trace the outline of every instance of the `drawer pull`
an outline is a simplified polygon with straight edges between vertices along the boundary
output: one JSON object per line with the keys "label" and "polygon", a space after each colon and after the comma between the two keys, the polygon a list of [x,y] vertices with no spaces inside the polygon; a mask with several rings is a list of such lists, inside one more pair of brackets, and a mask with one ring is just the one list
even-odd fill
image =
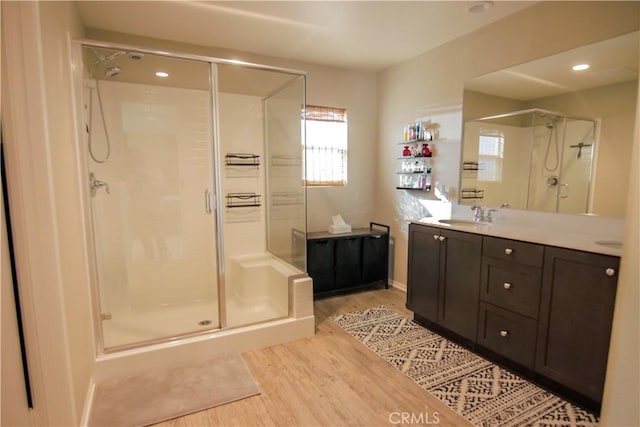
{"label": "drawer pull", "polygon": [[509,255],[512,254],[513,250],[514,249],[508,248],[507,248],[504,250],[505,254]]}
{"label": "drawer pull", "polygon": [[433,235],[433,238],[434,240],[438,240],[440,236],[438,235]]}
{"label": "drawer pull", "polygon": [[504,289],[509,290],[512,286],[512,284],[507,282],[506,281],[503,285]]}
{"label": "drawer pull", "polygon": [[605,271],[606,275],[610,277],[612,277],[616,274],[616,270],[612,268],[607,268]]}
{"label": "drawer pull", "polygon": [[501,330],[500,332],[500,336],[504,338],[508,336],[509,334],[510,333],[506,330]]}
{"label": "drawer pull", "polygon": [[439,236],[439,239],[441,242],[445,240],[445,236]]}

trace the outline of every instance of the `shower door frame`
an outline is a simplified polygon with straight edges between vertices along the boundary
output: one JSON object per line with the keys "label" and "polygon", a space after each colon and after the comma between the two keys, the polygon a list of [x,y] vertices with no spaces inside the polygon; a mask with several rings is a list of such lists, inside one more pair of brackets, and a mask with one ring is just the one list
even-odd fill
{"label": "shower door frame", "polygon": [[87,237],[86,251],[89,259],[91,302],[96,356],[166,342],[173,339],[205,334],[218,330],[227,329],[227,313],[225,301],[226,292],[223,224],[222,213],[220,151],[220,143],[218,110],[218,82],[217,63],[300,76],[306,79],[307,72],[303,71],[248,62],[173,51],[160,50],[116,43],[87,39],[73,39],[71,55],[72,65],[73,98],[76,115],[78,141],[84,141],[83,127],[84,115],[81,107],[84,103],[83,97],[84,65],[82,58],[82,47],[89,47],[121,50],[178,59],[196,61],[210,64],[210,89],[212,141],[212,177],[214,185],[213,203],[215,238],[217,260],[218,284],[217,288],[219,327],[202,331],[189,332],[175,336],[167,336],[105,349],[101,313],[94,229],[91,202],[88,185],[81,184],[88,175],[88,167],[85,160],[86,154],[84,144],[77,148],[77,159],[83,198],[82,202],[85,221],[84,225]]}

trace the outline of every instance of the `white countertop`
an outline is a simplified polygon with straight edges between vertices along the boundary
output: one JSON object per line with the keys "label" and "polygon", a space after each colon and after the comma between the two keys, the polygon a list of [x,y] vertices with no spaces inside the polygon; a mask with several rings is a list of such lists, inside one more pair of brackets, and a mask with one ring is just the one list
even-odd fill
{"label": "white countertop", "polygon": [[[441,223],[440,219],[462,219],[468,221],[472,219],[470,215],[455,215],[455,209],[454,214],[430,217],[412,220],[412,223],[432,226],[459,231],[523,241],[590,252],[608,255],[622,256],[622,246],[615,245],[624,242],[624,219],[608,218],[586,215],[549,214],[510,210],[501,210],[494,213],[494,222],[484,225],[457,225]],[[614,245],[606,245],[607,241]]]}

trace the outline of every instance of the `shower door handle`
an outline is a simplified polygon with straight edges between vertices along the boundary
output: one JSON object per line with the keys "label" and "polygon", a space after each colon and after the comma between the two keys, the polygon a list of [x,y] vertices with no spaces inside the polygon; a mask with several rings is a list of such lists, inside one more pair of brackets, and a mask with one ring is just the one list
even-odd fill
{"label": "shower door handle", "polygon": [[212,190],[210,189],[205,189],[204,193],[205,199],[205,211],[208,215],[212,213],[213,206],[212,199]]}
{"label": "shower door handle", "polygon": [[[561,184],[558,188],[558,194],[557,198],[560,199],[567,198],[569,195],[569,184]],[[562,190],[563,188],[567,191],[563,194],[562,195]]]}

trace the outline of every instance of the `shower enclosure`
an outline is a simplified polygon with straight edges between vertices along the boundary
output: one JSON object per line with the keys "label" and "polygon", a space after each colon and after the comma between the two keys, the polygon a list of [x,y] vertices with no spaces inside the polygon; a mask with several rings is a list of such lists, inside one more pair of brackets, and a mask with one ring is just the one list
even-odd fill
{"label": "shower enclosure", "polygon": [[596,129],[596,120],[572,117],[555,112],[537,109],[531,109],[476,119],[465,123],[460,199],[462,203],[496,206],[507,204],[512,208],[551,212],[576,213],[588,213]]}
{"label": "shower enclosure", "polygon": [[302,179],[304,120],[301,112],[305,102],[305,73],[226,60],[118,46],[99,42],[79,42],[77,55],[83,65],[82,92],[84,141],[78,152],[84,159],[81,169],[86,179],[90,249],[94,264],[94,294],[99,352],[108,352],[214,331],[283,319],[291,315],[291,277],[304,276],[306,226],[305,191]]}

